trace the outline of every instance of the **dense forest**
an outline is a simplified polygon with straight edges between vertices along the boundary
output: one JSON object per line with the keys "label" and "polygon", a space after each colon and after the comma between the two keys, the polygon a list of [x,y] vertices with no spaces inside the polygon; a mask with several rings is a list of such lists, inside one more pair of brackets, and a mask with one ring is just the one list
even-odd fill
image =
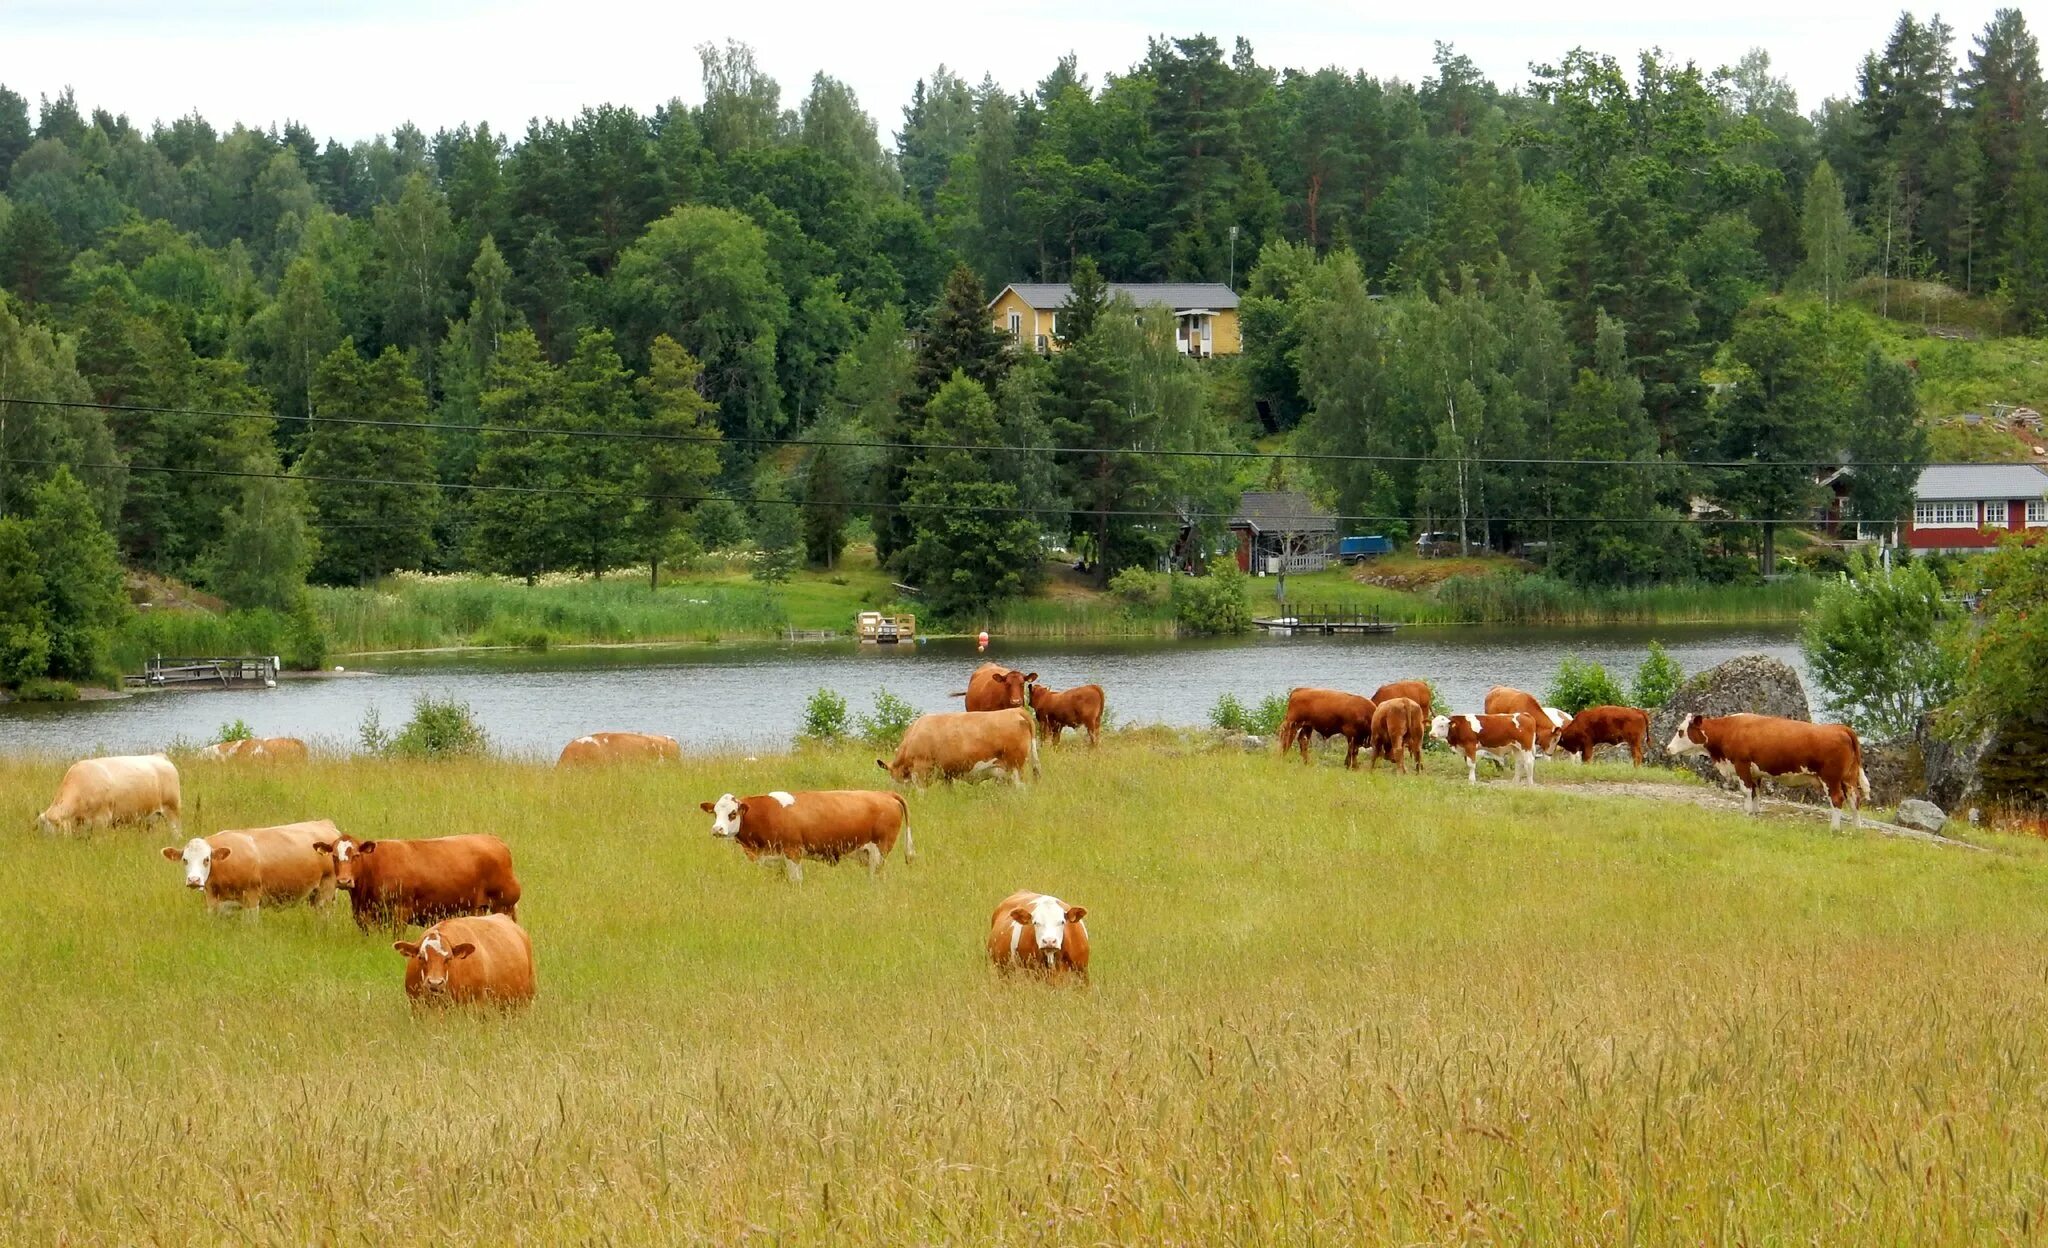
{"label": "dense forest", "polygon": [[[1847,97],[1804,113],[1762,50],[1718,70],[1652,54],[1633,66],[1577,49],[1504,89],[1447,46],[1422,83],[1263,66],[1245,41],[1161,37],[1137,65],[1093,83],[1070,56],[1024,92],[939,69],[918,84],[889,143],[844,84],[821,72],[793,110],[744,45],[701,48],[703,102],[640,112],[606,104],[504,136],[483,123],[341,144],[294,124],[222,127],[197,115],[151,124],[0,88],[0,559],[0,575],[58,580],[26,528],[88,497],[127,565],[205,585],[239,607],[290,612],[303,579],[354,585],[406,568],[540,573],[662,567],[704,547],[755,545],[767,569],[835,560],[854,530],[944,615],[1031,590],[1048,538],[1075,544],[1101,576],[1198,554],[1246,485],[1281,480],[1320,494],[1361,530],[1453,529],[1475,546],[1546,542],[1555,573],[1584,584],[1751,575],[1779,525],[1810,514],[1816,462],[1855,460],[1852,512],[1895,520],[1925,451],[1911,375],[1844,306],[1855,284],[1943,281],[2030,332],[2048,323],[2048,121],[2038,46],[2017,10],[2004,10],[1964,48],[1941,20],[1902,15]],[[1247,352],[1238,359],[1183,359],[1166,320],[1110,301],[1103,281],[1227,280],[1242,289]],[[982,310],[1006,281],[1073,281],[1056,356],[1013,352]],[[0,618],[0,665],[49,669],[53,619]],[[1295,455],[1257,459],[1186,452],[1244,452],[1275,437]],[[1706,499],[1728,523],[1695,524]]]}

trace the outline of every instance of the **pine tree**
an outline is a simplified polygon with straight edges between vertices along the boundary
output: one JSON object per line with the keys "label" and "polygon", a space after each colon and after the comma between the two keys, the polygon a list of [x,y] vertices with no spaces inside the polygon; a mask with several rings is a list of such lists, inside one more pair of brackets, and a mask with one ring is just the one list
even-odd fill
{"label": "pine tree", "polygon": [[[433,548],[432,531],[439,500],[433,474],[432,443],[425,427],[429,411],[424,388],[398,349],[389,347],[373,362],[362,358],[349,338],[326,357],[316,372],[314,388],[315,417],[305,453],[293,470],[305,480],[320,544],[313,577],[328,584],[361,585],[394,570],[422,568]],[[395,423],[398,427],[339,423],[344,418]]]}
{"label": "pine tree", "polygon": [[471,523],[467,547],[470,558],[479,569],[522,578],[530,584],[542,573],[567,565],[568,538],[559,495],[544,492],[561,482],[554,446],[560,439],[530,435],[517,430],[551,427],[559,411],[559,381],[532,331],[519,330],[506,334],[488,372],[481,402],[484,421],[494,429],[481,437],[467,508]]}
{"label": "pine tree", "polygon": [[307,519],[308,507],[302,481],[255,476],[244,481],[242,497],[224,518],[220,540],[201,559],[207,588],[237,609],[265,609],[288,615],[301,607],[305,598],[306,580],[317,552]]}
{"label": "pine tree", "polygon": [[1929,454],[1928,433],[1920,418],[1916,373],[1905,364],[1888,359],[1874,349],[1866,357],[1860,386],[1847,421],[1847,439],[1853,467],[1849,478],[1851,509],[1858,520],[1874,526],[1891,526],[1891,536],[1897,538],[1896,526],[1913,504],[1917,480]]}
{"label": "pine tree", "polygon": [[679,532],[697,504],[690,500],[704,495],[719,472],[718,431],[715,408],[700,392],[702,366],[686,349],[664,334],[651,343],[648,370],[635,384],[645,413],[644,429],[659,438],[637,448],[639,491],[650,496],[639,505],[637,540],[650,569],[650,586],[658,584],[660,561],[674,535]]}
{"label": "pine tree", "polygon": [[60,469],[34,491],[32,515],[26,528],[30,545],[37,554],[48,628],[48,675],[61,680],[96,681],[113,675],[112,648],[117,629],[131,611],[124,591],[122,570],[116,541],[102,525],[91,494],[66,469]]}
{"label": "pine tree", "polygon": [[[906,574],[924,591],[924,599],[939,617],[964,623],[996,603],[1034,588],[1042,566],[1036,521],[1019,513],[1016,486],[997,479],[986,454],[965,449],[926,453],[910,471],[908,503],[915,539],[905,553]],[[998,433],[995,406],[985,389],[962,371],[940,389],[927,407],[922,443],[967,446],[991,444]]]}

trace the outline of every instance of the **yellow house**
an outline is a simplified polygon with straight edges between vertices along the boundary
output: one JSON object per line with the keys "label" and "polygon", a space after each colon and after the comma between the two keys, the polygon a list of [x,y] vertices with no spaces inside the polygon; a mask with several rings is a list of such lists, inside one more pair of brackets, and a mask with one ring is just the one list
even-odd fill
{"label": "yellow house", "polygon": [[[1110,295],[1125,295],[1141,307],[1166,307],[1174,316],[1178,349],[1190,356],[1233,355],[1242,352],[1237,296],[1227,285],[1212,283],[1108,283]],[[1017,348],[1047,353],[1057,350],[1056,331],[1058,309],[1069,299],[1068,283],[1014,283],[1005,287],[988,305],[995,328],[1010,337]]]}

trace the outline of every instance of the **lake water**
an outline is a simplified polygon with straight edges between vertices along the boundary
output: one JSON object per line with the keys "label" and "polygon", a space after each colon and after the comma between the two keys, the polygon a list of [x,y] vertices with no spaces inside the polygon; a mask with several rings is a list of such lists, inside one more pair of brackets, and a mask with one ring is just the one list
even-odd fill
{"label": "lake water", "polygon": [[[404,723],[416,695],[429,693],[468,701],[500,750],[552,755],[570,738],[595,730],[645,730],[676,736],[688,748],[778,748],[797,733],[808,696],[823,685],[842,693],[854,712],[870,708],[875,691],[884,687],[923,710],[960,709],[948,695],[981,660],[970,641],[933,641],[919,646],[859,647],[852,643],[681,647],[396,656],[342,661],[364,678],[289,680],[270,690],[147,693],[119,700],[64,705],[0,707],[0,750],[77,754],[155,750],[177,739],[203,743],[224,723],[241,718],[259,735],[285,735],[352,748],[365,715],[374,707],[388,730]],[[1039,673],[1047,685],[1101,684],[1115,722],[1197,725],[1226,690],[1245,703],[1303,684],[1368,692],[1393,679],[1431,678],[1452,707],[1477,710],[1488,687],[1506,683],[1541,693],[1566,654],[1600,662],[1626,686],[1651,639],[1659,639],[1690,674],[1742,653],[1771,654],[1807,676],[1792,630],[1671,627],[1652,629],[1411,628],[1383,637],[1262,637],[1225,641],[994,642],[985,658]]]}

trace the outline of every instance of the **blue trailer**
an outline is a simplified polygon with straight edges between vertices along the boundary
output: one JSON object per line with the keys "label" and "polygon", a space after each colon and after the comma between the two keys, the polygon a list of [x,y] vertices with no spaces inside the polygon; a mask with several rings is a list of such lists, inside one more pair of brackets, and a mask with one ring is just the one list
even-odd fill
{"label": "blue trailer", "polygon": [[1353,564],[1392,553],[1393,543],[1388,537],[1378,535],[1345,537],[1340,540],[1337,556],[1342,563]]}

